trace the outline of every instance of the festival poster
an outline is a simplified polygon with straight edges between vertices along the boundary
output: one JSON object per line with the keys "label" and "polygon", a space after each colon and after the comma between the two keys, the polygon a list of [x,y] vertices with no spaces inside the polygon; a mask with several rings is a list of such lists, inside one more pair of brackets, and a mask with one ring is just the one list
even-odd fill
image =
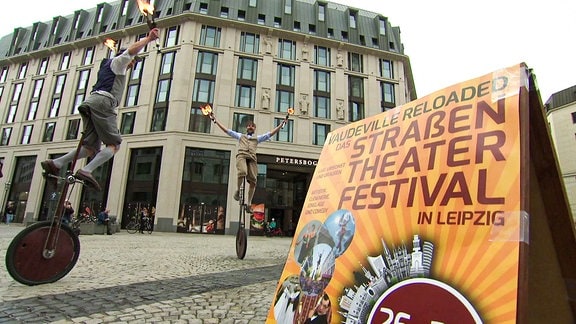
{"label": "festival poster", "polygon": [[520,243],[525,242],[526,213],[521,210],[521,174],[520,87],[527,87],[527,72],[525,64],[519,64],[450,87],[396,108],[337,129],[330,133],[324,145],[267,319],[268,323],[515,323],[519,282]]}

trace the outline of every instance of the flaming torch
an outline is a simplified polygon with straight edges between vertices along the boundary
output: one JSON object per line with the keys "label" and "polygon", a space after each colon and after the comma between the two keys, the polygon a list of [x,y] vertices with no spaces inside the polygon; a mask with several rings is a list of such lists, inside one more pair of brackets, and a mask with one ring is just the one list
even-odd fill
{"label": "flaming torch", "polygon": [[[140,11],[146,19],[149,30],[153,30],[152,29],[157,27],[154,18],[154,7],[152,3],[150,3],[150,0],[137,0],[138,7]],[[156,40],[156,47],[159,52],[159,42],[157,38]]]}
{"label": "flaming torch", "polygon": [[200,107],[201,110],[203,115],[208,116],[214,123],[216,122],[215,119],[212,108],[210,105],[211,104],[205,104]]}
{"label": "flaming torch", "polygon": [[288,108],[286,117],[285,118],[284,122],[282,126],[283,129],[288,120],[290,116],[294,114],[294,108]]}
{"label": "flaming torch", "polygon": [[116,45],[116,41],[115,41],[111,39],[106,39],[104,43],[104,45],[110,49],[114,54],[115,55],[117,51]]}

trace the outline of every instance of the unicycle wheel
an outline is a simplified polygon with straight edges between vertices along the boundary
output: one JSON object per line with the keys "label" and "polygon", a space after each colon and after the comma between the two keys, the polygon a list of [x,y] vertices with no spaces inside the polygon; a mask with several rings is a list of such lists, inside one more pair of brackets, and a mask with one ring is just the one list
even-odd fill
{"label": "unicycle wheel", "polygon": [[[80,249],[80,244],[79,240],[70,227],[64,225],[60,226],[54,224],[50,221],[46,221],[37,223],[27,227],[14,237],[6,252],[6,268],[13,279],[23,284],[31,286],[55,282],[69,273],[73,268],[78,260]],[[58,239],[54,247],[53,253],[47,256],[44,250],[45,244],[49,234],[52,235],[57,235]]]}
{"label": "unicycle wheel", "polygon": [[236,249],[237,257],[240,259],[244,259],[245,255],[246,255],[247,245],[247,238],[246,233],[244,228],[239,228],[236,235]]}

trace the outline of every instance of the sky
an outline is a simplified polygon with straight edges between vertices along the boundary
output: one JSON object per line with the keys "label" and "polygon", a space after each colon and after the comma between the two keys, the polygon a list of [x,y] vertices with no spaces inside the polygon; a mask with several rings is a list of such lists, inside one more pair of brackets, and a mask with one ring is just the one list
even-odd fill
{"label": "sky", "polygon": [[[457,0],[332,0],[338,3],[384,15],[393,26],[399,27],[405,55],[409,56],[418,97],[423,97],[437,90],[523,62],[534,71],[543,103],[553,94],[576,84],[576,18],[576,1],[568,0],[529,1],[525,0],[488,0],[473,2]],[[24,15],[4,15],[0,21],[0,36],[11,34],[16,27],[29,27],[35,22],[50,21],[56,15],[66,16],[81,8],[89,9],[106,0],[53,0],[49,1],[31,0]]]}

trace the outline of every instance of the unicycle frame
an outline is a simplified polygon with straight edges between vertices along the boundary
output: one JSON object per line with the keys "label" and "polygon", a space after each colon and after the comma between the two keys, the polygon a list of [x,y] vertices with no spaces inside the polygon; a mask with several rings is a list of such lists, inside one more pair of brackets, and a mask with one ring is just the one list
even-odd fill
{"label": "unicycle frame", "polygon": [[[74,157],[71,163],[70,169],[66,171],[66,173],[55,212],[54,217],[52,217],[52,225],[46,239],[42,253],[43,257],[47,259],[52,258],[56,252],[56,247],[58,243],[59,235],[60,231],[52,229],[59,229],[62,224],[62,220],[64,208],[64,204],[67,198],[69,186],[77,181],[73,174],[82,145],[84,138],[84,132],[82,135],[78,143]],[[48,177],[52,177],[57,179],[61,179],[61,177],[56,175],[45,175]]]}
{"label": "unicycle frame", "polygon": [[247,239],[245,229],[246,208],[249,208],[245,204],[246,184],[247,182],[246,177],[244,177],[240,187],[239,194],[239,227],[236,236],[236,251],[238,259],[244,259],[246,253],[247,247]]}

